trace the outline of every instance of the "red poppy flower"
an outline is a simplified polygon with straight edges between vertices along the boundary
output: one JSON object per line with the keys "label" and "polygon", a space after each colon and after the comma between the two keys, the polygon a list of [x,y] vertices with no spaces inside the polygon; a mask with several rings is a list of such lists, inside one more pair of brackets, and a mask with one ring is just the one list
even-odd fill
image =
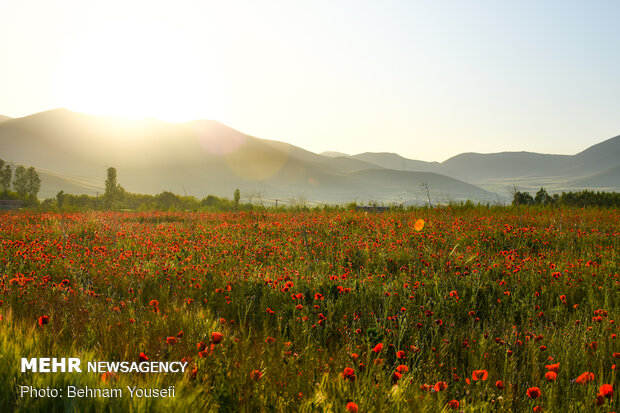
{"label": "red poppy flower", "polygon": [[372,350],[373,352],[378,353],[383,349],[383,343],[380,343],[376,345]]}
{"label": "red poppy flower", "polygon": [[589,383],[589,382],[594,380],[594,374],[590,372],[585,372],[579,376],[575,381],[579,384],[584,385]]}
{"label": "red poppy flower", "polygon": [[541,396],[541,390],[537,387],[532,387],[527,390],[527,396],[532,399],[536,399]]}
{"label": "red poppy flower", "polygon": [[343,372],[342,374],[341,372],[342,377],[346,380],[355,381],[356,377],[354,369],[349,367],[346,367]]}
{"label": "red poppy flower", "polygon": [[399,365],[398,367],[397,365],[396,371],[398,371],[400,373],[404,373],[409,371],[409,370],[408,366],[404,365]]}
{"label": "red poppy flower", "polygon": [[149,304],[153,307],[158,307],[159,303],[158,300],[154,299],[152,300],[151,300]]}
{"label": "red poppy flower", "polygon": [[614,391],[613,386],[610,384],[603,384],[599,389],[598,394],[606,398],[607,398],[611,399],[613,395]]}
{"label": "red poppy flower", "polygon": [[101,375],[101,381],[105,383],[109,383],[110,382],[115,381],[116,377],[117,377],[115,373],[113,372],[106,372]]}
{"label": "red poppy flower", "polygon": [[453,409],[458,409],[460,405],[458,400],[452,399],[454,400],[452,400],[448,402],[448,406]]}
{"label": "red poppy flower", "polygon": [[41,326],[45,325],[49,323],[49,316],[45,315],[41,316],[40,316],[38,320],[38,324]]}
{"label": "red poppy flower", "polygon": [[501,390],[505,388],[504,384],[502,380],[498,380],[497,382],[496,380],[495,387],[500,390]]}
{"label": "red poppy flower", "polygon": [[401,372],[395,371],[392,376],[392,381],[395,385],[402,376]]}
{"label": "red poppy flower", "polygon": [[346,406],[346,410],[350,413],[356,413],[358,412],[358,408],[357,404],[356,404],[352,402],[348,402]]}
{"label": "red poppy flower", "polygon": [[436,383],[433,388],[437,392],[441,391],[447,388],[448,386],[446,382],[440,381]]}
{"label": "red poppy flower", "polygon": [[149,357],[143,352],[141,352],[139,356],[139,360],[140,362],[144,362],[149,360]]}
{"label": "red poppy flower", "polygon": [[545,366],[548,370],[557,373],[555,374],[559,373],[559,367],[560,363],[559,362],[555,364],[547,365]]}
{"label": "red poppy flower", "polygon": [[485,370],[474,370],[472,373],[472,380],[475,381],[481,380],[483,381],[487,380],[488,374],[489,373]]}
{"label": "red poppy flower", "polygon": [[396,353],[397,358],[401,359],[405,357],[405,352],[401,350]]}
{"label": "red poppy flower", "polygon": [[219,344],[223,339],[223,334],[219,332],[213,332],[211,336],[211,340],[213,344]]}
{"label": "red poppy flower", "polygon": [[262,373],[258,370],[253,370],[250,374],[250,378],[253,380],[257,381],[262,377]]}
{"label": "red poppy flower", "polygon": [[552,382],[556,380],[557,378],[557,373],[553,371],[549,371],[545,373],[545,379],[550,382]]}
{"label": "red poppy flower", "polygon": [[171,337],[167,337],[166,342],[167,344],[172,345],[177,344],[178,340],[179,339],[175,336],[169,336]]}

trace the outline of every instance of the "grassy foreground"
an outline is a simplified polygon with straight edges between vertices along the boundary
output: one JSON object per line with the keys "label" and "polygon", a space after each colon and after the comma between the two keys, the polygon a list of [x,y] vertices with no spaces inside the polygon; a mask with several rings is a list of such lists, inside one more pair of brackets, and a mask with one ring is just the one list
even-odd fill
{"label": "grassy foreground", "polygon": [[[620,305],[620,213],[615,210],[499,209],[437,210],[375,214],[362,212],[248,213],[76,213],[3,213],[0,221],[0,411],[275,411],[498,412],[502,411],[599,412],[617,411],[618,320]],[[186,373],[21,373],[21,357],[76,357],[87,361],[188,361]],[[33,397],[19,393],[22,385],[40,389],[76,387],[124,389],[122,397]],[[126,386],[150,389],[175,387],[175,397],[131,397]]]}

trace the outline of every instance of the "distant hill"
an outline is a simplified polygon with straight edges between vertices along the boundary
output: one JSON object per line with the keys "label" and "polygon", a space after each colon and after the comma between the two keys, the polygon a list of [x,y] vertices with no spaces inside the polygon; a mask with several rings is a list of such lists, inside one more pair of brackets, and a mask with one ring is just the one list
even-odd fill
{"label": "distant hill", "polygon": [[351,156],[354,158],[375,164],[384,168],[397,170],[408,171],[438,172],[440,164],[437,162],[430,162],[408,159],[394,153],[386,153],[388,152],[375,153],[367,152]]}
{"label": "distant hill", "polygon": [[439,170],[452,176],[459,176],[471,182],[476,182],[493,178],[513,178],[551,175],[556,171],[565,166],[570,157],[563,155],[553,155],[525,152],[504,152],[487,154],[466,153],[455,156],[443,162]]}
{"label": "distant hill", "polygon": [[542,186],[553,192],[570,191],[576,188],[597,190],[620,191],[620,179],[617,179],[620,165],[620,135],[595,145],[575,155],[558,155],[527,152],[508,152],[484,154],[476,153],[462,153],[441,163],[420,161],[404,158],[396,153],[363,153],[351,156],[352,158],[366,161],[382,167],[396,170],[433,172],[458,179],[507,196],[511,187],[516,186],[521,190],[536,191]]}
{"label": "distant hill", "polygon": [[347,157],[351,155],[342,152],[332,151],[325,151],[320,153],[321,156],[329,157],[333,158],[338,157]]}
{"label": "distant hill", "polygon": [[1,115],[0,116],[0,122],[7,121],[5,120],[9,120],[12,118],[7,116]]}
{"label": "distant hill", "polygon": [[107,167],[117,167],[119,183],[131,192],[156,194],[166,190],[181,194],[194,195],[200,198],[210,194],[230,197],[235,188],[239,188],[243,196],[285,200],[301,196],[309,200],[341,203],[356,200],[394,201],[413,202],[426,199],[426,192],[421,190],[421,182],[426,183],[435,200],[495,200],[497,195],[460,180],[437,174],[409,171],[405,174],[378,166],[365,160],[347,156],[323,156],[286,143],[249,136],[215,121],[205,120],[174,124],[153,120],[132,121],[79,114],[62,108],[0,123],[0,158],[19,164],[34,166],[42,172],[43,186],[40,196],[49,198],[61,189],[68,193],[96,193],[102,190]]}
{"label": "distant hill", "polygon": [[[567,169],[579,173],[598,173],[603,172],[608,169],[620,166],[620,135],[604,141],[598,144],[594,145],[572,157],[570,164]],[[618,186],[620,182],[616,182]]]}
{"label": "distant hill", "polygon": [[620,180],[620,165],[616,166],[602,172],[594,174],[585,178],[575,180],[569,183],[570,187],[577,189],[587,189],[611,191],[618,191],[618,187]]}

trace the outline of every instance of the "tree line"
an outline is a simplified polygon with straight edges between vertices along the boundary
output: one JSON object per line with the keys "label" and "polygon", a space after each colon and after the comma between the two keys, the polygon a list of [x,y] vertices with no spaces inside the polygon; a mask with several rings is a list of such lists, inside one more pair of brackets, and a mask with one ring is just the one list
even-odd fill
{"label": "tree line", "polygon": [[576,192],[565,192],[551,195],[542,187],[533,197],[530,193],[513,190],[513,197],[512,206],[565,206],[585,208],[590,207],[611,207],[615,208],[620,207],[620,193],[616,192],[609,192],[584,190]]}
{"label": "tree line", "polygon": [[232,200],[209,195],[202,199],[191,196],[181,196],[168,191],[164,191],[156,195],[130,193],[119,183],[117,171],[113,166],[107,169],[107,176],[105,182],[105,193],[101,196],[77,195],[67,194],[62,191],[58,192],[55,199],[47,199],[42,202],[41,206],[46,209],[71,210],[125,210],[144,211],[151,210],[174,211],[233,211],[252,210],[254,206],[248,203],[244,204],[240,202],[241,195],[239,189],[234,190]]}
{"label": "tree line", "polygon": [[5,199],[22,200],[27,205],[32,205],[38,203],[37,196],[41,188],[41,180],[34,167],[27,168],[21,165],[17,166],[14,172],[9,164],[0,158],[0,198]]}
{"label": "tree line", "polygon": [[[34,167],[17,166],[14,172],[9,164],[0,158],[0,199],[22,200],[26,206],[39,206],[44,209],[71,210],[128,210],[229,211],[252,210],[257,207],[251,203],[241,203],[241,195],[239,189],[234,190],[232,199],[209,195],[201,199],[191,196],[181,196],[168,191],[153,195],[129,193],[118,183],[117,172],[113,167],[108,168],[103,196],[75,195],[59,191],[55,198],[46,199],[39,204],[37,196],[41,188],[41,180]],[[564,192],[551,195],[542,187],[534,196],[524,191],[519,191],[514,188],[512,206],[536,206],[605,207],[616,208],[620,207],[620,193],[586,190],[575,192]]]}

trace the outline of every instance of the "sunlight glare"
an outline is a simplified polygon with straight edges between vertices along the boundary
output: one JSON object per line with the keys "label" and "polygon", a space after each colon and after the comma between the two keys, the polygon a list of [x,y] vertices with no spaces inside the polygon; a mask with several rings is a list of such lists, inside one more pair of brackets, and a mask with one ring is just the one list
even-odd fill
{"label": "sunlight glare", "polygon": [[173,122],[179,122],[202,117],[209,112],[209,88],[201,53],[180,30],[147,22],[122,22],[110,27],[100,28],[76,43],[65,59],[66,64],[58,72],[57,92],[68,109],[96,115],[107,115],[138,119],[150,117]]}

